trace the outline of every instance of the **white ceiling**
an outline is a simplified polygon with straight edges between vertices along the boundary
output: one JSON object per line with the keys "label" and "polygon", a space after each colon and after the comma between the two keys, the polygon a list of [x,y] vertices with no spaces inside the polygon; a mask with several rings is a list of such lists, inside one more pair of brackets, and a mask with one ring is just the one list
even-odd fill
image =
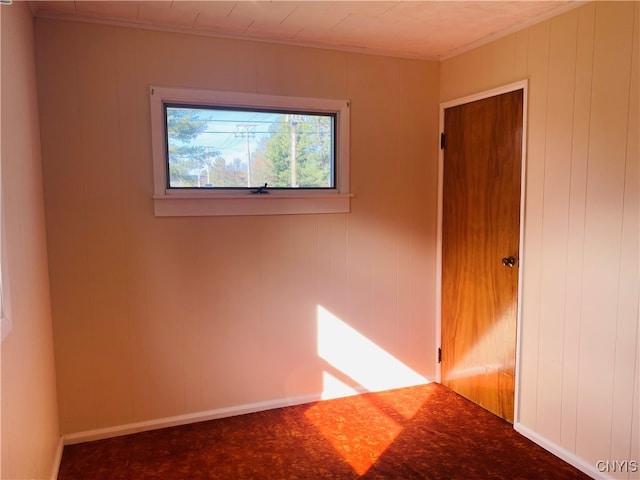
{"label": "white ceiling", "polygon": [[274,1],[79,1],[29,1],[34,16],[65,18],[139,26],[235,38],[240,38],[423,59],[443,59],[521,29],[584,3],[573,0],[565,1],[521,1],[515,0],[489,1]]}

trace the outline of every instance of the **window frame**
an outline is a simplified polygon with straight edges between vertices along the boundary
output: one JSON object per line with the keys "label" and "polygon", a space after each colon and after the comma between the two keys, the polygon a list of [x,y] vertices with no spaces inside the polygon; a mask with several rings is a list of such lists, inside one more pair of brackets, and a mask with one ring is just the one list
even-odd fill
{"label": "window frame", "polygon": [[[160,86],[151,85],[149,89],[150,101],[154,191],[153,199],[156,216],[260,215],[287,214],[349,213],[351,195],[349,191],[349,118],[350,101],[346,100],[283,96]],[[331,188],[313,188],[267,189],[268,194],[252,194],[253,189],[231,188],[170,188],[168,181],[168,166],[165,104],[170,105],[180,104],[184,106],[284,110],[294,112],[328,114],[335,115],[334,152],[335,185]]]}

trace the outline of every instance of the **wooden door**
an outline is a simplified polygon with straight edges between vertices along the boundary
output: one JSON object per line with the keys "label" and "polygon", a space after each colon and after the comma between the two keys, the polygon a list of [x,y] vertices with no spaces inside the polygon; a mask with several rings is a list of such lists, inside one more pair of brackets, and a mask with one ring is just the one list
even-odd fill
{"label": "wooden door", "polygon": [[441,371],[443,384],[513,424],[514,402],[516,328],[519,255],[521,159],[522,155],[523,89],[445,109],[444,135],[442,255],[442,360]]}

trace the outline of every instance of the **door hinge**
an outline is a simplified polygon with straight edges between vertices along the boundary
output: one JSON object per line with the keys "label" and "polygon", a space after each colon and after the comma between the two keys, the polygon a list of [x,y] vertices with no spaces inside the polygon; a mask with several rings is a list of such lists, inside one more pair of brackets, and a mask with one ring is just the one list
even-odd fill
{"label": "door hinge", "polygon": [[442,359],[442,350],[440,346],[437,350],[437,363],[441,363]]}
{"label": "door hinge", "polygon": [[443,149],[445,148],[445,134],[446,133],[442,132],[440,138],[440,148]]}

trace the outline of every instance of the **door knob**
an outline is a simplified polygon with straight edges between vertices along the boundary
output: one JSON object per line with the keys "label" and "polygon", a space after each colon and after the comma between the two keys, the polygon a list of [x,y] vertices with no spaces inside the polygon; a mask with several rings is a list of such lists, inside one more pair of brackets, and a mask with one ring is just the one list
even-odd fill
{"label": "door knob", "polygon": [[510,267],[510,268],[514,266],[516,262],[515,258],[513,256],[509,256],[502,259],[502,265],[506,267]]}

